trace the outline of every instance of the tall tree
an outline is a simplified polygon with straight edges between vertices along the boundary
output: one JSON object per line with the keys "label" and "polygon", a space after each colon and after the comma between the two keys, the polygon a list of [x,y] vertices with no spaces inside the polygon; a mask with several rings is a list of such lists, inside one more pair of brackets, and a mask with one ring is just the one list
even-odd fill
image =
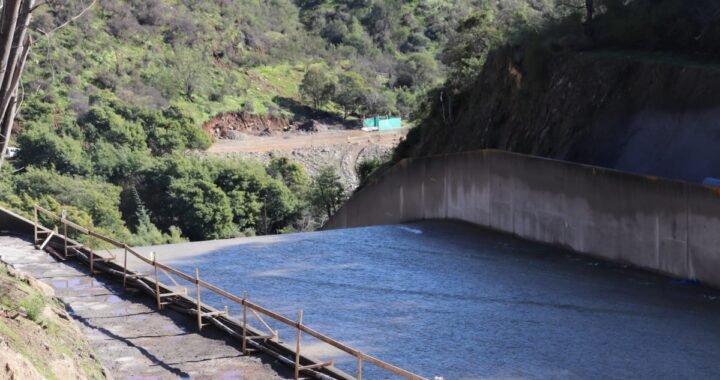
{"label": "tall tree", "polygon": [[337,104],[343,109],[343,119],[347,119],[347,117],[358,110],[363,105],[364,96],[367,91],[365,82],[363,77],[356,73],[349,72],[340,74],[339,79],[338,87],[333,100]]}
{"label": "tall tree", "polygon": [[311,65],[305,75],[299,89],[302,95],[310,100],[315,110],[320,110],[321,107],[331,100],[336,90],[335,78],[327,67],[323,65]]}
{"label": "tall tree", "polygon": [[315,211],[318,216],[325,214],[329,220],[342,204],[346,197],[345,189],[340,177],[332,166],[327,166],[320,169],[319,173],[314,178],[312,185],[310,196],[310,201]]}
{"label": "tall tree", "polygon": [[18,85],[31,47],[31,38],[27,31],[35,4],[35,0],[0,0],[1,9],[0,22],[0,145],[0,167],[2,165],[8,145],[18,106]]}
{"label": "tall tree", "polygon": [[593,24],[595,13],[595,0],[585,0],[586,19],[584,25],[585,33],[590,40],[593,41],[595,40],[595,33]]}
{"label": "tall tree", "polygon": [[[53,2],[42,2],[37,6],[35,0],[0,0],[0,149],[0,167],[2,166],[18,111],[19,105],[22,101],[22,94],[18,94],[18,88],[32,44],[32,38],[29,32],[29,27],[33,12],[39,5],[53,5]],[[73,22],[83,15],[88,10],[96,4],[97,0],[92,0],[87,7],[71,18],[49,31],[36,30],[49,40],[51,34]]]}

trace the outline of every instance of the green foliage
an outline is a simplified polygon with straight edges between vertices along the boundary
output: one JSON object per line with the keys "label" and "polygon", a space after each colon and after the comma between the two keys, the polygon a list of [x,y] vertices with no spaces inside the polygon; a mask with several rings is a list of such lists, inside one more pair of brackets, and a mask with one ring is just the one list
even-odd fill
{"label": "green foliage", "polygon": [[150,218],[150,213],[142,202],[137,191],[133,188],[133,195],[137,206],[135,232],[129,243],[134,246],[143,246],[169,244],[181,243],[187,241],[182,235],[182,231],[177,226],[170,226],[168,235],[164,233],[153,224]]}
{"label": "green foliage", "polygon": [[[14,178],[14,193],[19,194],[29,202],[45,200],[45,205],[57,212],[60,207],[69,206],[87,213],[91,219],[90,225],[96,228],[122,240],[130,236],[119,211],[120,195],[121,188],[110,184],[91,179],[72,176],[63,175],[51,170],[31,168]],[[32,207],[32,203],[26,206]]]}
{"label": "green foliage", "polygon": [[362,161],[358,165],[357,171],[360,178],[360,186],[364,185],[373,173],[385,163],[381,159],[377,158],[371,158]]}
{"label": "green foliage", "polygon": [[48,168],[54,168],[64,173],[81,175],[90,173],[92,169],[92,164],[90,159],[84,149],[81,141],[69,136],[65,136],[55,133],[49,126],[37,124],[30,124],[26,130],[17,138],[17,144],[21,149],[19,153],[18,160],[22,166],[34,166]]}
{"label": "green foliage", "polygon": [[[304,206],[304,199],[309,181],[304,171],[298,164],[285,159],[274,159],[267,168],[256,162],[251,161],[191,158],[175,155],[161,159],[141,173],[138,179],[138,193],[151,215],[151,220],[162,230],[168,230],[176,224],[185,235],[194,240],[232,237],[243,231],[254,230],[263,233],[276,233],[296,223]],[[158,198],[157,194],[169,194]]]}
{"label": "green foliage", "polygon": [[94,162],[94,173],[113,182],[118,182],[131,177],[149,163],[151,159],[146,151],[133,150],[131,147],[112,144],[106,141],[101,141],[95,145],[93,154]]}
{"label": "green foliage", "polygon": [[331,166],[327,166],[320,169],[318,173],[313,179],[309,198],[314,211],[316,215],[329,218],[333,215],[345,200],[346,196],[346,191],[339,176]]}
{"label": "green foliage", "polygon": [[268,174],[272,177],[283,182],[293,193],[302,198],[306,193],[310,184],[310,180],[304,168],[299,164],[285,157],[273,157],[267,167]]}
{"label": "green foliage", "polygon": [[367,91],[367,86],[363,77],[356,73],[348,72],[350,73],[343,73],[339,75],[337,90],[334,95],[333,101],[340,106],[343,111],[343,118],[345,119],[362,107],[365,99],[365,95]]}
{"label": "green foliage", "polygon": [[79,120],[81,129],[85,132],[87,142],[93,142],[104,140],[117,145],[127,146],[134,149],[139,149],[145,146],[146,135],[141,125],[133,122],[124,118],[120,115],[111,107],[97,105],[92,107],[86,115]]}
{"label": "green foliage", "polygon": [[[392,99],[404,86],[417,95],[443,80],[443,68],[438,59],[443,47],[454,35],[456,26],[474,10],[482,9],[487,2],[474,0],[370,1],[212,0],[198,2],[159,0],[108,0],[99,3],[82,17],[53,34],[52,40],[38,36],[34,55],[24,79],[28,96],[22,117],[29,121],[41,121],[56,124],[82,117],[93,107],[93,97],[104,92],[111,93],[122,105],[158,110],[173,106],[179,107],[199,123],[218,113],[241,110],[245,104],[253,104],[256,113],[278,110],[286,114],[296,114],[286,99],[301,101],[300,86],[306,66],[312,62],[323,62],[335,72],[355,72],[377,93],[389,92]],[[63,23],[80,9],[79,1],[65,1],[37,9],[32,30],[49,30]],[[498,7],[523,10],[520,5],[542,8],[548,0],[506,0]],[[316,95],[307,99],[319,109],[328,100]]]}
{"label": "green foliage", "polygon": [[300,93],[311,102],[314,109],[318,110],[333,98],[336,90],[336,79],[325,65],[311,65],[306,72],[300,85]]}
{"label": "green foliage", "polygon": [[204,239],[218,239],[230,236],[232,232],[232,222],[233,216],[229,200],[225,193],[213,183],[198,179],[177,179],[170,182],[169,190],[169,206],[176,218],[176,222],[189,238],[197,240]]}
{"label": "green foliage", "polygon": [[43,310],[45,306],[45,302],[43,298],[39,295],[31,295],[21,301],[19,305],[26,311],[28,318],[34,322],[39,323],[42,315]]}
{"label": "green foliage", "polygon": [[252,228],[263,233],[275,233],[287,226],[293,224],[298,217],[302,206],[302,201],[309,181],[303,169],[298,164],[285,159],[274,159],[266,169],[255,163],[243,161],[232,161],[212,162],[213,167],[217,170],[215,182],[221,189],[230,195],[233,208],[234,220],[240,230]]}
{"label": "green foliage", "polygon": [[[279,158],[266,167],[256,163],[193,158],[187,151],[207,149],[211,138],[200,129],[201,123],[221,112],[244,110],[308,117],[306,103],[323,112],[342,112],[344,117],[397,113],[415,117],[418,98],[443,80],[446,67],[440,60],[445,44],[454,38],[461,21],[475,10],[488,8],[475,0],[434,1],[214,0],[197,2],[161,0],[109,0],[100,2],[84,16],[54,33],[52,40],[38,37],[23,81],[26,97],[19,120],[22,127],[16,141],[22,152],[14,165],[27,171],[0,179],[0,202],[28,212],[35,201],[58,211],[66,209],[81,222],[86,222],[118,238],[146,244],[177,240],[180,230],[192,240],[233,236],[242,230],[272,233],[304,228],[313,187],[306,173],[297,164]],[[76,13],[80,5],[77,1],[55,2],[37,10],[33,30],[51,30]],[[519,10],[526,1],[511,0],[505,8]],[[494,20],[507,20],[496,11]],[[139,197],[131,196],[136,187]]]}
{"label": "green foliage", "polygon": [[211,140],[209,136],[200,129],[195,126],[195,121],[188,115],[183,112],[177,107],[172,106],[162,112],[147,110],[138,116],[147,130],[148,136],[147,142],[154,155],[163,155],[186,149],[191,149],[206,150],[211,144]]}

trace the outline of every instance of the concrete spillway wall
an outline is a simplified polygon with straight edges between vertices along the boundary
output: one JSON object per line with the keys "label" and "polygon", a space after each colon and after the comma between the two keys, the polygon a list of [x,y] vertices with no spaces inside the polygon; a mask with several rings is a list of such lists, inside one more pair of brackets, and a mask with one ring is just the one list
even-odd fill
{"label": "concrete spillway wall", "polygon": [[404,160],[357,192],[325,226],[329,229],[400,223],[428,219],[455,219],[514,234],[522,238],[564,247],[574,251],[663,273],[676,277],[694,279],[720,287],[720,190],[688,183],[637,175],[606,169],[500,151],[486,150],[450,155]]}

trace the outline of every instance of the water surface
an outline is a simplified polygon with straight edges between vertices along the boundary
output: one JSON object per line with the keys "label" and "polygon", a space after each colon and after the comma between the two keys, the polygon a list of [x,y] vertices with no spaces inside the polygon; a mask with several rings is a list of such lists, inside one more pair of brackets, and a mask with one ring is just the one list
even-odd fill
{"label": "water surface", "polygon": [[[183,245],[183,250],[196,248],[203,255],[183,258],[171,263],[189,273],[199,266],[203,279],[239,295],[248,290],[251,300],[295,319],[299,308],[304,309],[304,322],[314,329],[379,358],[430,378],[441,375],[446,379],[505,378],[578,378],[583,379],[634,378],[720,378],[720,292],[575,255],[552,247],[525,242],[505,235],[457,223],[429,222],[407,225],[374,227],[251,239],[214,248],[204,243]],[[385,378],[385,373],[369,365],[364,368],[365,379]],[[353,374],[356,368],[353,359],[338,362],[339,367]],[[281,331],[282,339],[294,343],[294,333],[288,330]],[[333,354],[308,346],[320,356]],[[217,298],[204,299],[221,307]]]}

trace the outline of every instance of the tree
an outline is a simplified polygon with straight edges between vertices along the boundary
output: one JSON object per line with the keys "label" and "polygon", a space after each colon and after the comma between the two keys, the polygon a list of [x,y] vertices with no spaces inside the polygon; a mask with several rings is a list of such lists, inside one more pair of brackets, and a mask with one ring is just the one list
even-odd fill
{"label": "tree", "polygon": [[585,34],[591,41],[595,41],[595,33],[593,24],[594,20],[595,10],[595,5],[594,0],[585,0],[586,18],[584,28],[585,26]]}
{"label": "tree", "polygon": [[2,0],[2,14],[0,18],[0,167],[3,161],[17,113],[18,99],[18,87],[31,46],[31,40],[28,29],[34,7],[35,0]]}
{"label": "tree", "polygon": [[53,167],[61,173],[85,175],[90,173],[92,168],[92,163],[83,146],[82,142],[68,136],[61,136],[56,133],[48,126],[31,124],[17,140],[18,145],[20,148],[18,159],[22,166],[26,166],[33,165],[39,167]]}
{"label": "tree", "polygon": [[268,165],[267,170],[269,175],[281,181],[292,191],[301,198],[306,193],[310,184],[310,180],[304,168],[300,164],[285,157],[273,157]]}
{"label": "tree", "polygon": [[360,186],[364,185],[372,174],[379,168],[383,165],[383,161],[378,158],[375,157],[364,160],[358,164],[357,171],[360,181]]}
{"label": "tree", "polygon": [[121,188],[98,180],[71,176],[61,175],[54,171],[30,167],[23,173],[14,177],[15,193],[26,195],[35,199],[39,199],[45,196],[51,197],[61,204],[75,207],[80,210],[85,210],[92,218],[92,223],[99,231],[106,232],[111,236],[123,240],[128,238],[130,234],[126,227],[119,209]]}
{"label": "tree", "polygon": [[365,114],[370,115],[375,115],[388,114],[392,112],[393,106],[387,96],[383,93],[378,90],[373,90],[365,93],[364,98],[362,109]]}
{"label": "tree", "polygon": [[[32,38],[28,32],[33,13],[36,9],[35,0],[0,0],[0,32],[0,167],[2,166],[9,143],[15,119],[18,113],[18,102],[23,98],[22,94],[18,94],[18,88],[32,44]],[[94,0],[87,7],[71,18],[49,31],[37,30],[49,40],[52,33],[62,28],[81,17],[90,8],[98,1]]]}
{"label": "tree", "polygon": [[[592,41],[595,41],[595,29],[594,24],[597,8],[599,1],[595,0],[579,0],[579,2],[571,0],[565,0],[561,1],[558,1],[558,7],[571,9],[572,12],[579,12],[584,11],[584,19],[583,26],[586,37]],[[608,5],[609,1],[602,1],[600,5]]]}
{"label": "tree", "polygon": [[179,228],[172,226],[169,228],[170,234],[165,234],[160,230],[151,222],[150,213],[142,202],[137,191],[133,188],[133,194],[137,207],[136,216],[137,222],[135,228],[135,233],[130,241],[130,245],[137,246],[157,245],[166,244],[173,244],[188,241],[182,237],[182,233]]}
{"label": "tree", "polygon": [[193,240],[202,240],[228,238],[232,232],[232,222],[233,216],[228,198],[223,191],[211,182],[201,180],[179,179],[171,182],[169,189],[169,200],[178,224],[186,236]]}
{"label": "tree", "polygon": [[302,95],[311,101],[314,109],[318,110],[329,101],[332,99],[336,89],[335,80],[334,76],[330,73],[328,68],[323,65],[311,65],[305,74],[299,89]]}
{"label": "tree", "polygon": [[327,166],[320,169],[319,173],[314,178],[310,194],[310,202],[318,216],[324,214],[330,219],[344,201],[346,196],[345,189],[340,177],[332,166]]}
{"label": "tree", "polygon": [[343,109],[343,119],[347,119],[349,115],[355,112],[363,105],[364,95],[367,91],[365,82],[363,77],[356,73],[349,72],[347,73],[342,73],[339,78],[338,85],[333,101]]}
{"label": "tree", "polygon": [[202,90],[204,85],[207,80],[207,68],[202,52],[196,48],[177,47],[175,50],[175,55],[173,63],[174,70],[176,77],[182,87],[181,90],[183,94],[189,101],[193,102],[193,96],[197,91]]}

